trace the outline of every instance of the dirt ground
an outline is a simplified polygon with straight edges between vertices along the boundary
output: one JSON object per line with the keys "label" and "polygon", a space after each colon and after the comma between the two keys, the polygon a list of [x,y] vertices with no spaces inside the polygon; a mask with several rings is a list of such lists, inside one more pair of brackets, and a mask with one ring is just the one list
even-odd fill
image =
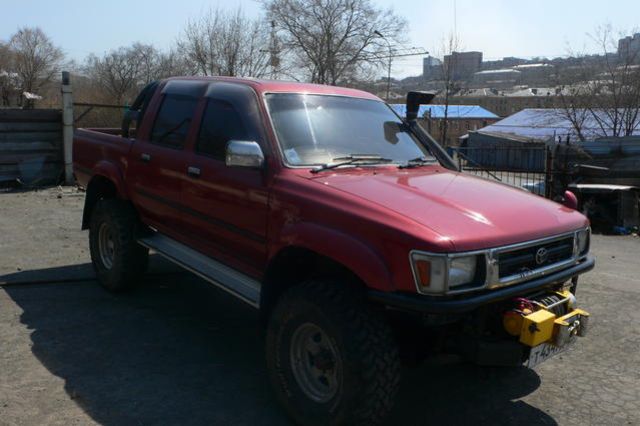
{"label": "dirt ground", "polygon": [[[104,291],[94,282],[87,247],[87,233],[79,230],[84,195],[70,188],[57,188],[34,192],[0,194],[0,425],[227,425],[287,425],[286,418],[271,394],[263,361],[262,343],[255,311],[191,275],[154,257],[148,279],[134,293],[115,296]],[[398,404],[389,421],[389,425],[456,424],[625,425],[640,424],[640,238],[595,235],[591,247],[598,258],[596,270],[581,278],[578,294],[579,304],[593,314],[590,334],[565,353],[533,369],[486,369],[456,362],[435,361],[405,372]]]}

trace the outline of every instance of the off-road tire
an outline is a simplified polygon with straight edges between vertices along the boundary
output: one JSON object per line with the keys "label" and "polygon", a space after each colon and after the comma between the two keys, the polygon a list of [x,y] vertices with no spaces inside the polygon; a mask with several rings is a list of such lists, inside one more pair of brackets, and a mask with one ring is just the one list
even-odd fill
{"label": "off-road tire", "polygon": [[[269,375],[277,397],[295,423],[303,425],[370,425],[380,423],[391,409],[399,386],[400,376],[400,363],[397,346],[388,323],[367,305],[362,294],[340,283],[327,281],[309,281],[293,287],[284,293],[270,316],[266,334],[266,358]],[[297,329],[308,322],[320,328],[336,346],[342,367],[342,372],[337,393],[328,401],[324,403],[314,401],[305,393],[294,375],[292,364],[292,338]]]}
{"label": "off-road tire", "polygon": [[[89,238],[91,258],[98,282],[106,289],[112,292],[120,292],[129,289],[139,282],[148,267],[148,249],[138,244],[135,237],[140,233],[141,227],[136,211],[129,203],[116,199],[103,199],[98,201],[93,210],[90,223]],[[103,224],[110,230],[113,244],[112,264],[108,268],[100,257],[99,232]]]}

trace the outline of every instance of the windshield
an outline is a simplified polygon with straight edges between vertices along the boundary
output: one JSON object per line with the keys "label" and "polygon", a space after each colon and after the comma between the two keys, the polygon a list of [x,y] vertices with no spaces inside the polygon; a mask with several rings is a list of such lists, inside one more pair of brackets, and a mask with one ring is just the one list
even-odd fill
{"label": "windshield", "polygon": [[267,94],[267,103],[281,149],[287,164],[297,166],[311,166],[331,163],[335,159],[356,155],[380,156],[395,163],[405,163],[418,158],[433,159],[428,150],[405,126],[395,113],[385,104],[379,101],[327,95],[289,94]]}

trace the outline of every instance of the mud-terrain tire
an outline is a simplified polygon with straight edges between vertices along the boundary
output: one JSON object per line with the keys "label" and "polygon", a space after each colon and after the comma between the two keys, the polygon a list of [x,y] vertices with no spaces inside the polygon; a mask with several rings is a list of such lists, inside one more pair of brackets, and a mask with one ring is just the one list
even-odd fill
{"label": "mud-terrain tire", "polygon": [[399,386],[400,376],[400,362],[396,343],[393,338],[390,327],[384,319],[366,305],[363,295],[336,282],[322,281],[309,281],[293,287],[284,293],[270,316],[266,334],[266,358],[269,375],[277,397],[295,423],[303,425],[370,425],[380,423],[391,409]]}
{"label": "mud-terrain tire", "polygon": [[99,283],[106,289],[112,292],[120,292],[131,288],[141,279],[147,268],[148,262],[148,249],[138,244],[135,239],[140,230],[140,224],[136,212],[130,204],[117,199],[104,199],[98,201],[91,216],[89,236],[90,250],[92,262]]}

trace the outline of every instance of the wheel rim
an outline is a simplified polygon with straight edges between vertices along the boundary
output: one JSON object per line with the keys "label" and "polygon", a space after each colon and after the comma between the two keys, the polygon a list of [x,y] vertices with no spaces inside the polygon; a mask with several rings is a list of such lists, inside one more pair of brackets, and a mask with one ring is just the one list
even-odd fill
{"label": "wheel rim", "polygon": [[115,249],[115,245],[113,237],[110,226],[106,223],[101,223],[98,234],[98,248],[101,262],[106,269],[111,269],[113,264],[114,255]]}
{"label": "wheel rim", "polygon": [[303,392],[311,399],[321,404],[332,399],[339,389],[342,371],[341,361],[335,344],[321,328],[311,323],[305,323],[297,328],[292,337],[290,349],[290,359],[293,374]]}

